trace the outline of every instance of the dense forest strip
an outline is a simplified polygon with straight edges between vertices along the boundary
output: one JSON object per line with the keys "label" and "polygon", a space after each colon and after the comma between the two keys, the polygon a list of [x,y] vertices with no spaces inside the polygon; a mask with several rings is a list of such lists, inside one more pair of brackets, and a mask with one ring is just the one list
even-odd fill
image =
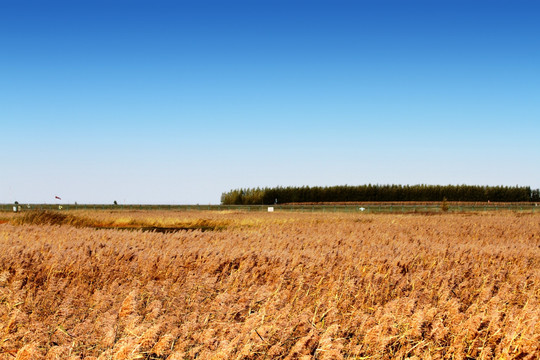
{"label": "dense forest strip", "polygon": [[455,202],[540,202],[540,190],[525,186],[489,186],[467,185],[377,185],[368,184],[353,186],[348,185],[325,187],[289,187],[257,188],[236,189],[222,194],[221,203],[225,205],[253,205],[282,203],[332,203],[365,202],[434,202],[445,200]]}

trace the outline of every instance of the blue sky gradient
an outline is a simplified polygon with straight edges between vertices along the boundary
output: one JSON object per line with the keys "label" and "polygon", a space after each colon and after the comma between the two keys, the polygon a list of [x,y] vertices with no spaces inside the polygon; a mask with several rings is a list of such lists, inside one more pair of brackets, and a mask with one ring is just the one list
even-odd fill
{"label": "blue sky gradient", "polygon": [[66,202],[93,203],[219,203],[221,193],[232,188],[299,185],[417,184],[540,185],[540,107],[540,3],[533,1],[389,1],[269,1],[30,1],[0,0],[0,133],[1,145],[0,202],[53,202],[56,194]]}

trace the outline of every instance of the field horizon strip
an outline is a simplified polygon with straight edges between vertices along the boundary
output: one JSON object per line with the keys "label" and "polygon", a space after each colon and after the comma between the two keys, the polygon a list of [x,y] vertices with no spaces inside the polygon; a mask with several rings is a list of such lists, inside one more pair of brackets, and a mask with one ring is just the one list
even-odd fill
{"label": "field horizon strip", "polygon": [[407,213],[422,212],[433,213],[458,212],[505,211],[540,213],[540,203],[516,203],[446,202],[443,206],[443,202],[364,202],[351,204],[285,204],[263,205],[202,205],[198,204],[186,205],[160,204],[120,204],[116,205],[106,204],[0,204],[0,212],[22,212],[36,210],[103,210],[132,211],[136,210],[147,211],[161,210],[180,211],[232,211],[265,212],[270,208],[276,212],[282,211],[289,212],[339,212],[362,213]]}

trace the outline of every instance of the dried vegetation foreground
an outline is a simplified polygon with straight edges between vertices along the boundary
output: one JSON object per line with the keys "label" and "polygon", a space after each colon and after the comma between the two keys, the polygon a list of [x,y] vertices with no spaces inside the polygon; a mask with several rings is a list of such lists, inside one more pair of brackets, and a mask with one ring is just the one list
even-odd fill
{"label": "dried vegetation foreground", "polygon": [[[185,213],[118,213],[99,212],[73,215],[65,225],[27,224],[15,217],[0,226],[0,359],[405,359],[539,359],[540,351],[540,216],[511,214],[408,215]],[[213,231],[192,230],[167,233],[88,228],[82,217],[109,224],[186,224],[200,222],[223,225]]]}

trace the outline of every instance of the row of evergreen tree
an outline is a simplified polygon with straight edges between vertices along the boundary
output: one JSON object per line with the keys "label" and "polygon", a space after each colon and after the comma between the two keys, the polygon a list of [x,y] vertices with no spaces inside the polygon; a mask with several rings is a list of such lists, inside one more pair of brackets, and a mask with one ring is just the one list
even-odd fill
{"label": "row of evergreen tree", "polygon": [[510,187],[506,186],[449,185],[375,185],[369,184],[367,185],[351,186],[347,185],[326,187],[284,187],[236,189],[222,194],[221,203],[225,205],[254,205],[282,203],[307,203],[330,202],[397,202],[414,201],[418,202],[431,201],[441,201],[445,199],[449,201],[480,202],[535,202],[540,201],[540,190],[521,186]]}

